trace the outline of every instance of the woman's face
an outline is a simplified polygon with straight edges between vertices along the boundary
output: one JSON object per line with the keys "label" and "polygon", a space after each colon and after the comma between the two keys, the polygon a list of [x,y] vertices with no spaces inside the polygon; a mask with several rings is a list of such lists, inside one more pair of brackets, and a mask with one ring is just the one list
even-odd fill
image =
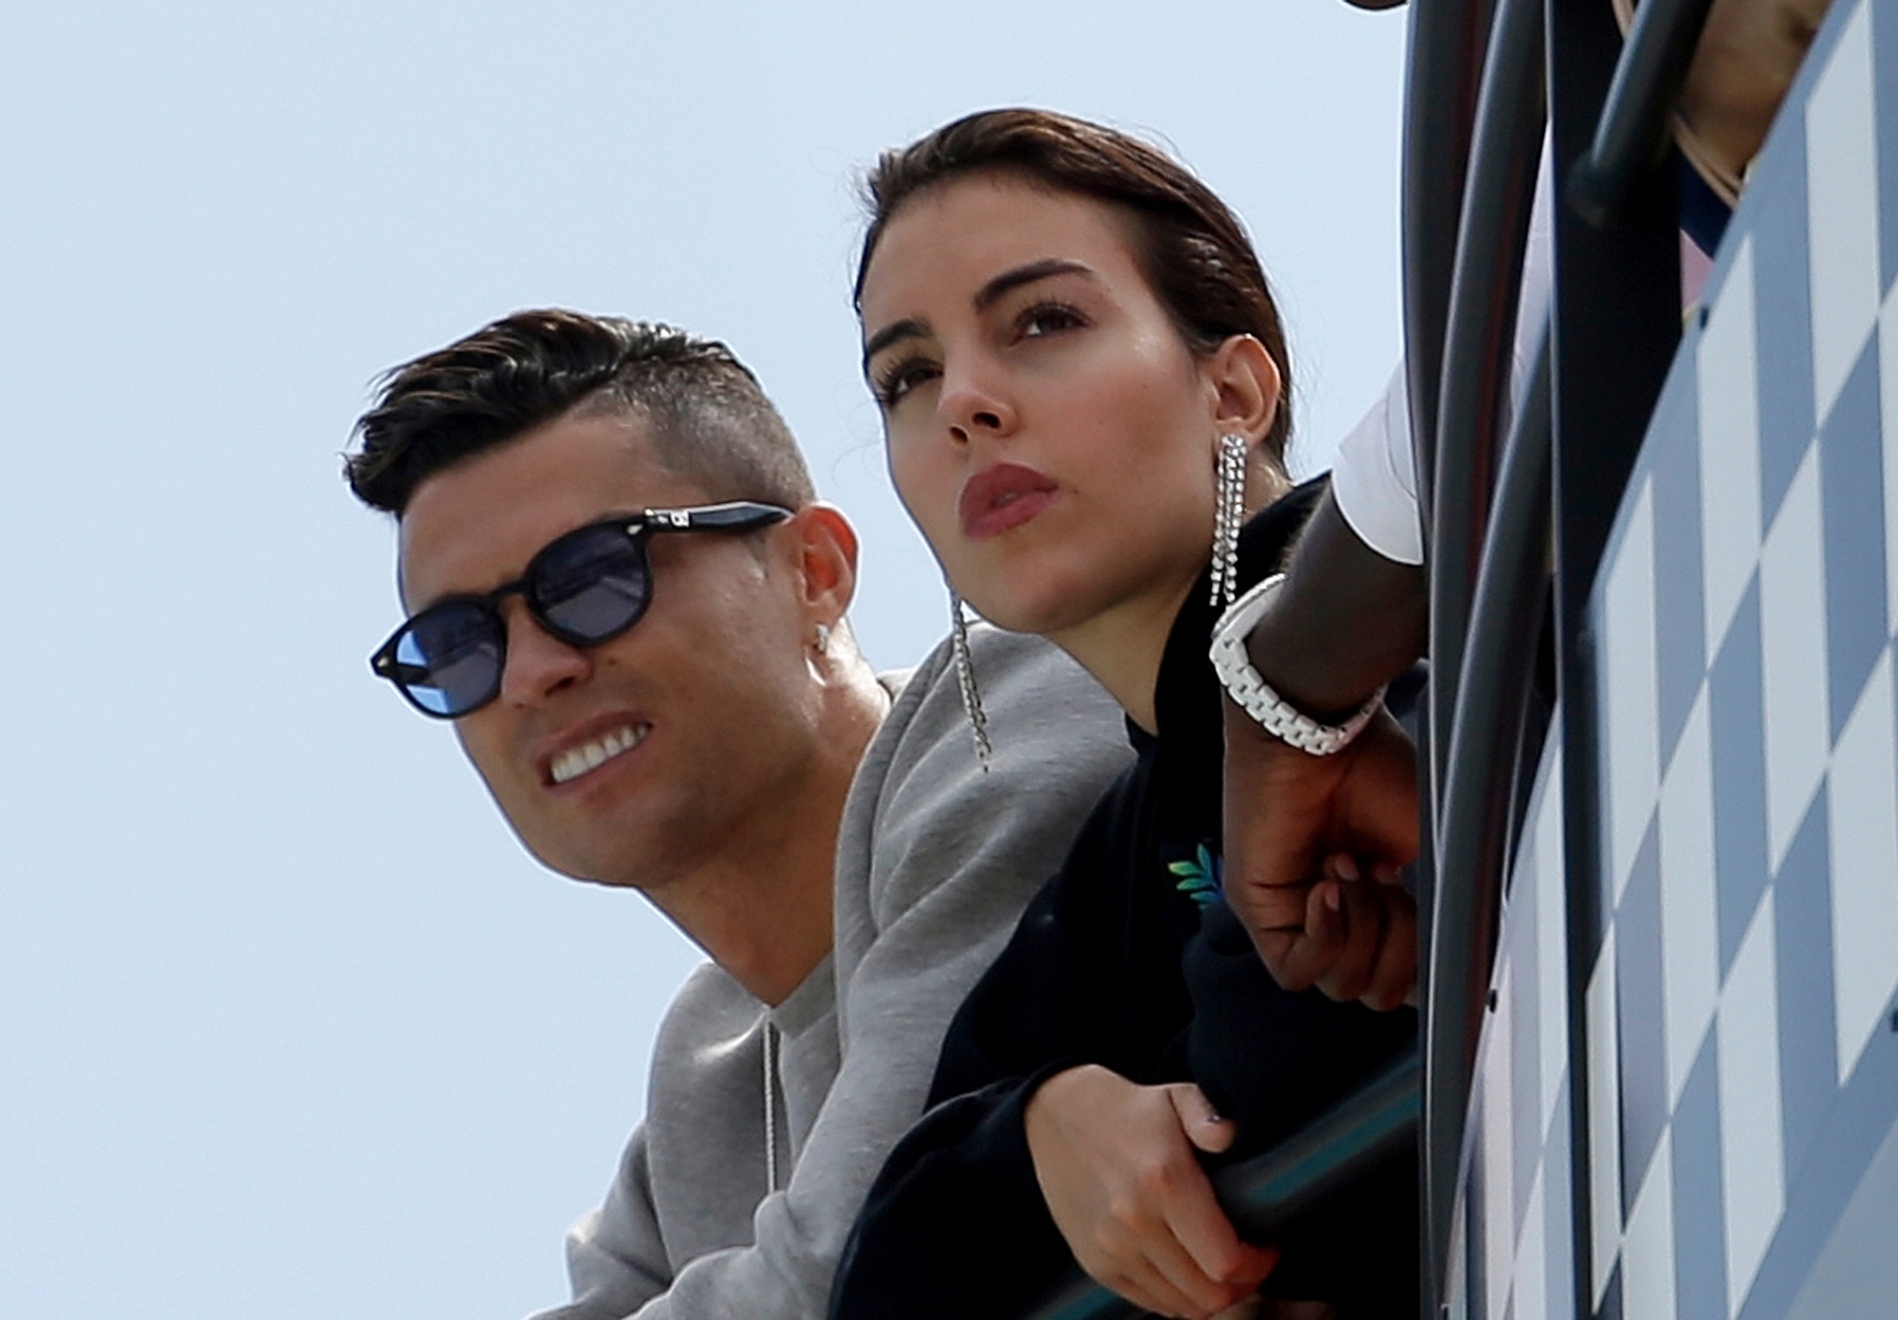
{"label": "woman's face", "polygon": [[884,412],[891,471],[900,495],[957,589],[983,616],[1006,628],[1057,636],[1125,605],[1171,615],[1208,558],[1214,518],[1213,472],[1223,394],[1206,360],[1193,353],[1148,285],[1135,256],[1133,220],[1109,205],[1076,194],[1048,191],[1007,176],[975,176],[930,189],[907,201],[888,223],[865,273],[861,303],[868,377]]}

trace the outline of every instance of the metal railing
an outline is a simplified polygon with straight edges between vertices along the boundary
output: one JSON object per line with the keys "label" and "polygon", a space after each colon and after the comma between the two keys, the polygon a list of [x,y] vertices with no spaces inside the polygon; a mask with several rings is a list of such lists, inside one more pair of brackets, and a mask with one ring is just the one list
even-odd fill
{"label": "metal railing", "polygon": [[1620,223],[1638,203],[1666,153],[1668,117],[1677,101],[1713,0],[1647,0],[1638,8],[1597,125],[1588,155],[1575,165],[1565,194],[1581,218],[1598,228]]}
{"label": "metal railing", "polygon": [[[1504,862],[1485,826],[1500,814],[1495,791],[1504,757],[1512,759],[1523,700],[1509,670],[1521,652],[1471,653],[1473,603],[1479,595],[1481,569],[1520,565],[1523,542],[1495,543],[1490,515],[1498,463],[1498,435],[1507,412],[1516,316],[1543,130],[1543,0],[1500,0],[1488,48],[1457,242],[1437,427],[1435,496],[1430,525],[1430,731],[1424,754],[1432,784],[1434,863],[1424,1021],[1432,1064],[1426,1075],[1425,1201],[1427,1262],[1439,1261],[1445,1248],[1470,1073],[1474,1066],[1496,906],[1491,892]],[[1493,640],[1517,640],[1535,625],[1492,619]],[[1490,736],[1473,742],[1462,725],[1473,717],[1485,730],[1511,738],[1507,751]],[[1466,659],[1485,674],[1481,684],[1462,681]],[[1431,1292],[1440,1291],[1441,1272],[1429,1269]],[[1547,438],[1531,424],[1529,439]]]}
{"label": "metal railing", "polygon": [[1413,5],[1410,12],[1409,79],[1406,91],[1403,198],[1403,263],[1407,383],[1423,508],[1428,520],[1436,438],[1437,406],[1465,177],[1490,21],[1490,0],[1433,0]]}

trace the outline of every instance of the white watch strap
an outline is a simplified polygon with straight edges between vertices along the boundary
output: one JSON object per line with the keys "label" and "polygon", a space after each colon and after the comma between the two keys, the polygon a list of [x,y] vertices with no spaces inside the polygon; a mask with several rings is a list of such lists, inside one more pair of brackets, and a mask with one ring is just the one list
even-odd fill
{"label": "white watch strap", "polygon": [[1270,605],[1285,579],[1282,573],[1265,579],[1236,599],[1214,627],[1210,657],[1228,695],[1260,726],[1283,741],[1310,754],[1327,757],[1352,743],[1378,709],[1383,695],[1382,687],[1342,724],[1330,727],[1308,717],[1278,695],[1263,679],[1251,663],[1244,642]]}

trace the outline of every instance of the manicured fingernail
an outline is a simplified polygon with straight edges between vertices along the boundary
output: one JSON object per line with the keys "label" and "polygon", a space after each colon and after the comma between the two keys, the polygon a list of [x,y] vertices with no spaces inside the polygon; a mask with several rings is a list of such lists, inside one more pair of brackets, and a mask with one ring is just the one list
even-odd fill
{"label": "manicured fingernail", "polygon": [[1339,911],[1341,907],[1341,891],[1336,884],[1327,886],[1324,895],[1324,905],[1333,912]]}
{"label": "manicured fingernail", "polygon": [[1346,881],[1358,881],[1361,877],[1361,873],[1355,860],[1350,854],[1341,854],[1335,859],[1334,870],[1339,878]]}

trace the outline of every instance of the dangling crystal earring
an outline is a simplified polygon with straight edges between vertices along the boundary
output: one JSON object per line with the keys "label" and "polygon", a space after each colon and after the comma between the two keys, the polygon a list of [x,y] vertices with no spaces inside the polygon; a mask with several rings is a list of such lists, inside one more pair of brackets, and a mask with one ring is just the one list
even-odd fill
{"label": "dangling crystal earring", "polygon": [[1239,531],[1244,519],[1245,471],[1248,448],[1244,435],[1228,434],[1221,438],[1217,465],[1215,522],[1211,571],[1211,603],[1215,611],[1223,612],[1231,603],[1237,591],[1237,552]]}
{"label": "dangling crystal earring", "polygon": [[818,654],[823,654],[827,653],[831,632],[830,627],[820,623],[815,626],[815,648]]}
{"label": "dangling crystal earring", "polygon": [[987,719],[976,680],[970,649],[963,603],[958,593],[950,586],[949,593],[952,627],[952,647],[961,696],[971,727],[977,758],[985,774],[989,769],[992,751],[987,729]]}

